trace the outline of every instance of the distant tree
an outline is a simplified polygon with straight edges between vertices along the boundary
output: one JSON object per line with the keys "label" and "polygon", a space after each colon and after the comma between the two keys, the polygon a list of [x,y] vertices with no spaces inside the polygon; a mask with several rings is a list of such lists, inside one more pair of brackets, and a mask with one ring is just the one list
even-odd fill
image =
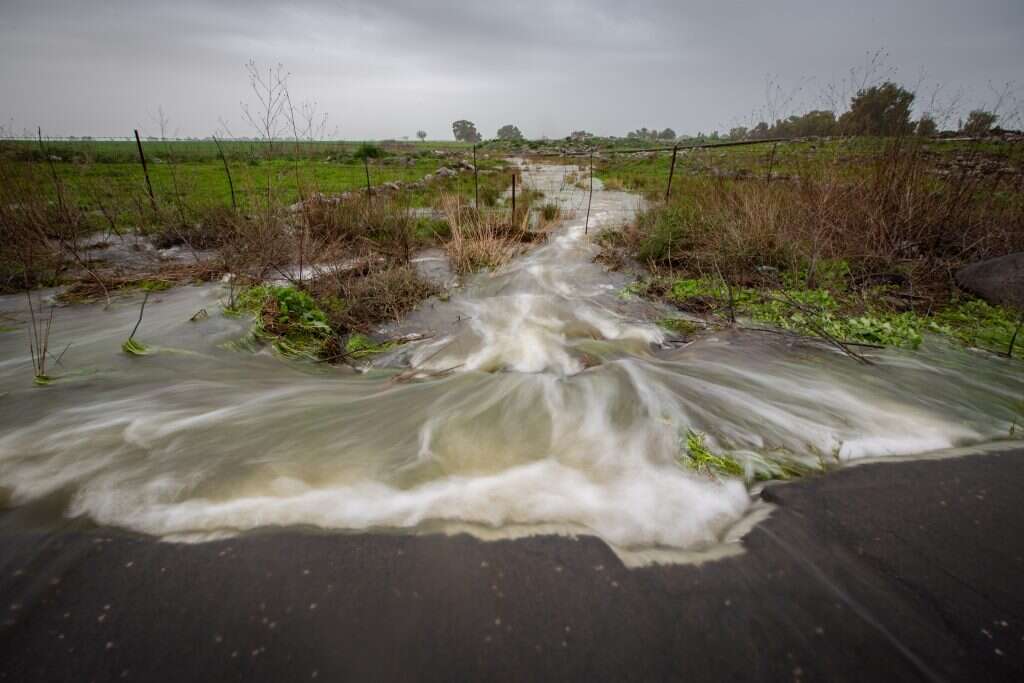
{"label": "distant tree", "polygon": [[668,132],[672,134],[674,140],[675,134],[669,129],[660,132],[656,129],[650,129],[643,127],[627,134],[627,139],[635,140],[652,141],[662,139],[661,134]]}
{"label": "distant tree", "polygon": [[676,139],[676,135],[675,131],[670,128],[666,128],[659,133],[658,133],[657,137],[662,140],[667,140],[672,141]]}
{"label": "distant tree", "polygon": [[748,134],[748,129],[743,126],[738,126],[730,129],[728,136],[731,140],[742,140],[746,138]]}
{"label": "distant tree", "polygon": [[479,142],[483,139],[478,132],[473,122],[466,120],[459,120],[452,123],[452,128],[455,140],[465,142],[471,142],[475,143]]}
{"label": "distant tree", "polygon": [[385,155],[383,149],[376,145],[368,142],[365,142],[360,144],[360,145],[353,154],[353,159],[375,159],[383,157]]}
{"label": "distant tree", "polygon": [[859,90],[851,101],[850,109],[839,118],[839,128],[843,133],[853,135],[901,135],[911,133],[914,128],[910,118],[911,109],[914,99],[914,94],[891,82],[886,82],[881,85]]}
{"label": "distant tree", "polygon": [[771,128],[766,122],[761,121],[752,128],[748,133],[748,138],[755,140],[766,139],[771,137]]}
{"label": "distant tree", "polygon": [[523,139],[523,135],[517,127],[511,124],[508,124],[501,127],[497,132],[496,136],[498,140],[519,141]]}
{"label": "distant tree", "polygon": [[835,131],[837,123],[834,113],[826,110],[814,110],[800,116],[794,115],[784,120],[780,119],[772,126],[764,130],[763,137],[774,138],[789,138],[832,135]]}
{"label": "distant tree", "polygon": [[923,137],[930,137],[936,135],[938,131],[938,127],[934,119],[929,114],[923,114],[916,124],[916,135]]}
{"label": "distant tree", "polygon": [[981,137],[987,135],[991,130],[999,118],[995,113],[983,110],[974,110],[969,113],[967,120],[962,126],[962,132],[966,135],[973,137]]}
{"label": "distant tree", "polygon": [[417,138],[421,141],[423,141],[426,139],[427,135],[426,131],[420,130],[416,133]]}

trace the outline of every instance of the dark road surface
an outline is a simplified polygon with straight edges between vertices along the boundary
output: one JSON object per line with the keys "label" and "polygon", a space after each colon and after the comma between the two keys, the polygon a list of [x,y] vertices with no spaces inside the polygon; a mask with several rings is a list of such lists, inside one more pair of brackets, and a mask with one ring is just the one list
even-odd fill
{"label": "dark road surface", "polygon": [[795,681],[1024,680],[1024,450],[956,459],[862,466],[765,490],[778,509],[743,540],[744,554],[696,566],[663,566],[628,570],[599,539],[546,537],[487,543],[465,536],[330,535],[283,531],[196,545],[159,543],[106,530],[52,534],[6,531],[0,539],[0,681],[162,680],[166,681],[437,680],[791,680]]}

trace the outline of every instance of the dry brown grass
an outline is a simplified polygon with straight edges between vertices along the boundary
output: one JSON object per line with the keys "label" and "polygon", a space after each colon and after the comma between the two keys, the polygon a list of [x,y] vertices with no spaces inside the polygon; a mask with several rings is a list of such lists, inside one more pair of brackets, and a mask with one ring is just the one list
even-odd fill
{"label": "dry brown grass", "polygon": [[386,321],[396,321],[421,301],[437,292],[437,288],[419,276],[413,265],[380,263],[366,268],[357,268],[321,273],[308,284],[308,289],[328,316],[332,327],[339,333],[369,332],[375,324]]}
{"label": "dry brown grass", "polygon": [[855,174],[836,163],[788,182],[744,181],[682,177],[681,190],[668,205],[659,205],[641,214],[634,226],[623,234],[631,250],[650,265],[697,274],[721,272],[736,282],[755,281],[773,269],[801,273],[813,287],[820,263],[845,260],[855,281],[865,284],[893,283],[939,293],[952,287],[951,271],[964,262],[1024,249],[1024,196],[1000,184],[1000,178],[969,176],[942,178],[934,174],[917,148],[895,143],[867,169]]}
{"label": "dry brown grass", "polygon": [[506,211],[478,211],[463,203],[459,197],[445,194],[441,200],[441,209],[447,219],[452,234],[445,246],[453,268],[459,273],[466,274],[485,268],[493,269],[501,266],[522,251],[526,243],[540,239],[544,233],[529,230],[529,211],[517,210],[515,220]]}

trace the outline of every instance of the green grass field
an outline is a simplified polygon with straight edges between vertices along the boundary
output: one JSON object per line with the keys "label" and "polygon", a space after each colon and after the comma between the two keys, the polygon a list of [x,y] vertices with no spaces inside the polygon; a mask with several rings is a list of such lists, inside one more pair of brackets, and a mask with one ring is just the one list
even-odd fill
{"label": "green grass field", "polygon": [[[371,145],[378,148],[386,155],[423,156],[430,155],[436,150],[448,152],[459,152],[471,149],[472,144],[452,141],[298,141],[276,141],[272,143],[261,141],[228,140],[220,141],[220,148],[214,140],[161,140],[142,138],[142,147],[148,159],[174,159],[180,162],[220,160],[221,149],[229,160],[244,161],[278,159],[311,159],[343,161],[352,157],[362,145]],[[42,160],[44,155],[58,157],[61,161],[84,163],[138,163],[139,157],[135,139],[115,140],[44,140],[43,146],[32,140],[0,140],[0,155],[17,160]]]}
{"label": "green grass field", "polygon": [[[744,173],[751,178],[768,178],[769,167],[773,178],[814,174],[827,166],[850,178],[862,175],[891,142],[876,138],[850,138],[829,140],[777,143],[761,143],[744,146],[682,150],[677,155],[675,177],[690,175],[733,177]],[[672,152],[643,155],[609,155],[595,164],[595,175],[615,187],[657,195],[666,190],[671,164]],[[1024,166],[1024,145],[997,142],[929,141],[910,140],[907,144],[921,144],[924,152],[939,161],[950,161],[966,157],[979,157],[996,160],[1019,168]]]}
{"label": "green grass field", "polygon": [[[58,176],[64,198],[86,212],[104,208],[114,209],[130,222],[130,208],[149,203],[146,181],[134,142],[100,142],[78,141],[46,144],[47,156],[40,155],[38,143],[0,142],[0,158],[6,183],[20,182],[21,190],[55,201],[57,195],[50,168]],[[224,147],[237,204],[243,211],[266,205],[268,197],[274,205],[290,204],[314,193],[331,195],[367,187],[366,168],[357,154],[364,143],[280,143],[268,159],[269,147],[245,142],[225,142]],[[158,206],[181,206],[197,212],[216,206],[231,207],[231,186],[216,144],[211,141],[188,142],[143,142],[149,176]],[[371,186],[392,182],[412,183],[446,166],[471,157],[469,144],[448,142],[400,143],[370,143],[371,157],[367,162]],[[439,179],[422,188],[408,190],[403,196],[413,206],[431,206],[443,191],[472,196],[473,174],[464,172],[452,178]],[[479,169],[494,172],[504,166],[502,160],[479,154]],[[481,175],[481,188],[503,189],[503,179]]]}

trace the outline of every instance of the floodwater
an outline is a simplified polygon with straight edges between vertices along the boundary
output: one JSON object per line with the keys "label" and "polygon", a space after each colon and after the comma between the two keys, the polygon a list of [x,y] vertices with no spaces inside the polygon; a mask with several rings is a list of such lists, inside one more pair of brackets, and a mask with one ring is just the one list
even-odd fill
{"label": "floodwater", "polygon": [[[395,532],[454,529],[492,533],[506,529],[596,534],[618,549],[698,549],[714,546],[751,512],[752,496],[747,484],[688,470],[677,462],[688,429],[704,433],[711,450],[728,452],[751,468],[784,462],[829,468],[860,458],[915,454],[1006,439],[1016,430],[1024,384],[1021,362],[961,349],[931,337],[919,351],[868,350],[874,365],[864,366],[826,346],[763,333],[722,332],[685,344],[672,343],[652,321],[663,313],[622,293],[626,279],[594,263],[593,233],[628,219],[639,202],[635,195],[596,189],[586,235],[586,195],[564,182],[564,167],[548,166],[527,170],[525,180],[574,213],[547,243],[496,272],[472,276],[445,301],[431,300],[392,332],[419,331],[430,336],[378,360],[366,371],[285,360],[246,341],[250,322],[221,314],[221,286],[183,287],[151,297],[137,338],[151,347],[151,355],[131,357],[120,350],[138,315],[138,300],[57,309],[51,343],[56,354],[70,343],[51,387],[32,386],[22,297],[0,298],[0,505],[0,524],[39,527],[104,524],[175,540],[202,540],[273,525]],[[189,319],[202,308],[210,317],[194,322]]]}

